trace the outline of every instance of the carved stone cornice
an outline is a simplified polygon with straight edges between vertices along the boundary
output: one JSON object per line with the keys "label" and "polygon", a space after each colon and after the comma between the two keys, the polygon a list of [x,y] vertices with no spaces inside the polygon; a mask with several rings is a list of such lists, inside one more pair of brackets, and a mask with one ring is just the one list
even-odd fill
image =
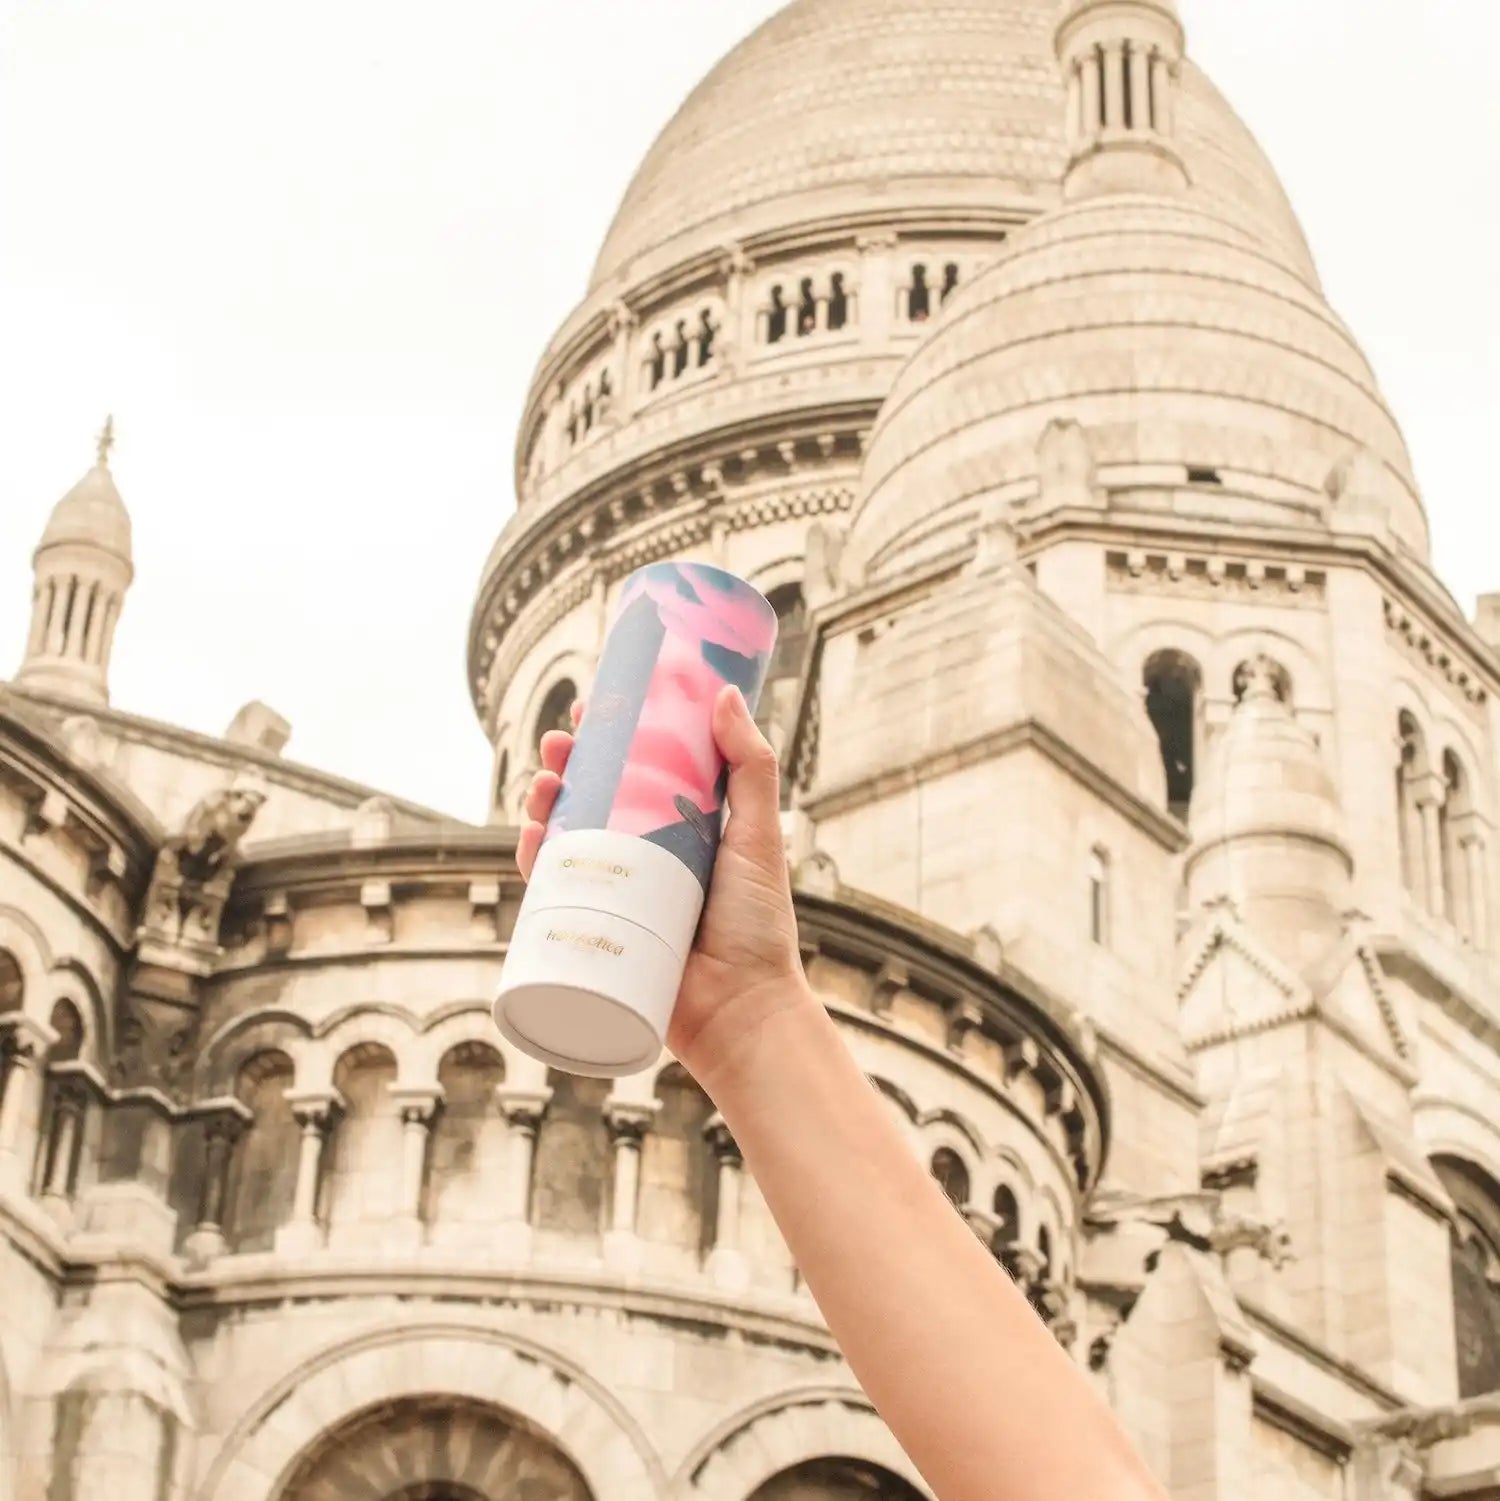
{"label": "carved stone cornice", "polygon": [[[905,986],[951,1015],[959,1006],[968,1007],[971,1028],[996,1044],[1007,1061],[1004,1077],[974,1080],[1014,1100],[1013,1079],[1023,1072],[1035,1081],[1043,1104],[1031,1126],[1043,1140],[1048,1139],[1050,1122],[1055,1121],[1065,1144],[1071,1178],[1085,1191],[1092,1187],[1102,1166],[1108,1139],[1109,1111],[1104,1082],[1082,1039],[1078,1018],[1064,1003],[1044,993],[1004,963],[994,972],[975,961],[969,943],[957,934],[861,892],[818,896],[800,890],[794,894],[801,940],[844,966],[864,964],[878,987],[882,977],[904,976]],[[970,1061],[940,1048],[953,1067],[971,1069]],[[893,1030],[891,1023],[872,1012],[868,1023]],[[908,1038],[909,1045],[931,1047],[929,1039]]]}

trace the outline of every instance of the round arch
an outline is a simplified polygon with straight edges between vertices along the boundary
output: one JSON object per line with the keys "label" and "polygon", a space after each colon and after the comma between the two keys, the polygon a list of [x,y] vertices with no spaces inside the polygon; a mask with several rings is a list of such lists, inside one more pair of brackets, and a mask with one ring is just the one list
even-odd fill
{"label": "round arch", "polygon": [[301,1459],[330,1428],[380,1405],[418,1398],[477,1403],[512,1415],[512,1420],[550,1441],[579,1471],[593,1496],[611,1501],[656,1501],[666,1490],[666,1474],[644,1433],[618,1400],[574,1362],[524,1338],[457,1324],[427,1324],[373,1332],[329,1348],[297,1366],[258,1399],[226,1439],[194,1501],[237,1501],[245,1495],[266,1496],[266,1477],[276,1477],[268,1495],[279,1498]]}
{"label": "round arch", "polygon": [[717,1426],[695,1447],[677,1473],[671,1493],[675,1501],[745,1501],[772,1480],[807,1463],[837,1458],[887,1472],[906,1484],[923,1501],[932,1495],[914,1466],[861,1391],[833,1386],[807,1388],[785,1393],[750,1406]]}
{"label": "round arch", "polygon": [[498,1501],[534,1490],[556,1501],[597,1501],[580,1472],[555,1443],[493,1405],[462,1399],[413,1397],[369,1407],[328,1430],[302,1455],[273,1501]]}

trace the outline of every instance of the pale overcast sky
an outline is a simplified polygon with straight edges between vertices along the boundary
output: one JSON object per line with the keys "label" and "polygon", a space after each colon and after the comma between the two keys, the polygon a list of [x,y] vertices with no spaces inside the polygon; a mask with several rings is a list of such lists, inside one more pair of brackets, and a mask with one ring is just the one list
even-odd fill
{"label": "pale overcast sky", "polygon": [[[116,414],[114,471],[134,519],[137,574],[117,639],[112,681],[118,707],[219,734],[243,701],[259,696],[293,721],[289,755],[471,818],[483,818],[490,760],[465,692],[465,632],[478,570],[511,505],[510,450],[527,382],[547,337],[581,294],[595,252],[634,166],[682,96],[735,40],[778,7],[770,0],[227,0],[0,0],[0,677],[14,671],[25,641],[30,553],[52,504],[87,468],[104,414]],[[1301,215],[1332,301],[1361,338],[1410,441],[1436,532],[1438,567],[1467,612],[1477,591],[1500,590],[1500,494],[1493,457],[1500,396],[1495,190],[1500,186],[1500,9],[1483,0],[1182,0],[1192,50],[1260,137]]]}

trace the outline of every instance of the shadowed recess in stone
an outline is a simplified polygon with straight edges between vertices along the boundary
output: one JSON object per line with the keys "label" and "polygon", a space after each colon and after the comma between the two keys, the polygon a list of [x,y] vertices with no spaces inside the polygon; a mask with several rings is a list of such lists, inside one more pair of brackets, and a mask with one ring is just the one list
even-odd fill
{"label": "shadowed recess in stone", "polygon": [[404,1400],[371,1408],[326,1435],[301,1460],[276,1501],[595,1501],[577,1468],[555,1446],[496,1409],[436,1398]]}
{"label": "shadowed recess in stone", "polygon": [[848,1459],[832,1458],[809,1461],[777,1475],[756,1490],[750,1501],[921,1501],[920,1494],[904,1480],[877,1466]]}

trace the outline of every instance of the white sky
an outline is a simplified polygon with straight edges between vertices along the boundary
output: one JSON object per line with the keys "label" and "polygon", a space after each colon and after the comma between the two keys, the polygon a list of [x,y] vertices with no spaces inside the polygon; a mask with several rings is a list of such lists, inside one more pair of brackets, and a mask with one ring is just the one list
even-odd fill
{"label": "white sky", "polygon": [[[118,707],[219,734],[243,701],[259,696],[293,721],[292,756],[467,817],[483,818],[490,760],[465,689],[465,633],[479,567],[511,505],[510,450],[530,372],[550,333],[577,299],[619,196],[656,130],[715,58],[777,5],[769,0],[165,0],[0,0],[0,676],[19,664],[28,614],[30,553],[52,504],[87,468],[104,414],[116,414],[115,474],[134,518],[137,574],[117,639],[111,686]],[[1467,612],[1477,591],[1500,590],[1500,495],[1492,465],[1500,396],[1495,190],[1500,189],[1500,7],[1472,0],[1181,0],[1193,50],[1260,137],[1302,217],[1332,300],[1361,338],[1410,441],[1435,527],[1437,565]]]}

